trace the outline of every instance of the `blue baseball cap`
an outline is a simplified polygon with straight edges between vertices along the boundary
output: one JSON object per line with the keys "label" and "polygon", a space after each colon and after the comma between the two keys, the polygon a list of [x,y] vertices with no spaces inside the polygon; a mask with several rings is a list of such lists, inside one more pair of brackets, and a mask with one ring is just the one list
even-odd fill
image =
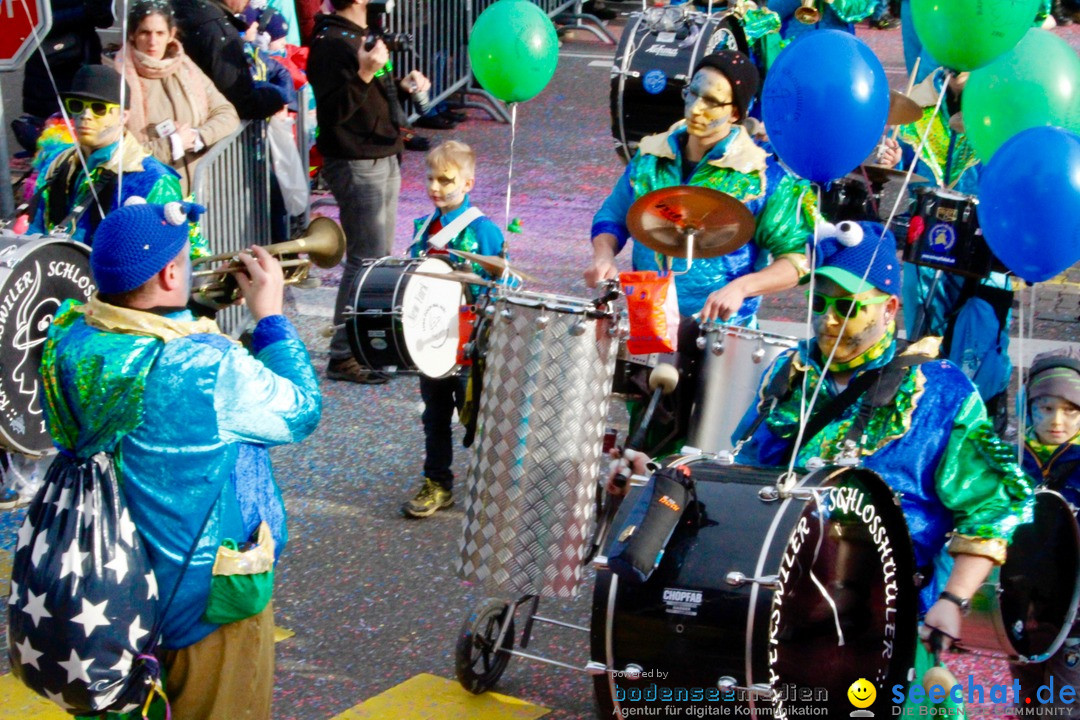
{"label": "blue baseball cap", "polygon": [[[897,257],[895,236],[880,223],[865,221],[844,221],[835,225],[826,223],[819,227],[819,240],[816,255],[816,275],[829,279],[853,295],[875,288],[890,295],[899,295],[901,282],[900,263]],[[799,281],[804,284],[810,281],[808,274]]]}

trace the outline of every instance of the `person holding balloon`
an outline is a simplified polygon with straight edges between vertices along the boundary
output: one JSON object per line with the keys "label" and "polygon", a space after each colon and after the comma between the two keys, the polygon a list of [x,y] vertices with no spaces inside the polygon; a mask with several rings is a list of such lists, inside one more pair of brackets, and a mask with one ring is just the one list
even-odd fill
{"label": "person holding balloon", "polygon": [[762,295],[793,287],[805,271],[805,245],[813,230],[805,185],[786,172],[773,157],[757,144],[741,124],[759,84],[758,71],[744,54],[726,49],[700,60],[684,93],[684,119],[665,132],[643,138],[638,151],[592,220],[592,262],[584,274],[589,287],[618,275],[614,258],[630,238],[625,218],[633,201],[647,193],[661,188],[684,185],[705,187],[725,192],[741,200],[758,218],[752,242],[724,256],[693,261],[688,269],[686,259],[658,257],[653,251],[636,241],[633,246],[634,270],[658,270],[668,262],[674,272],[680,313],[685,316],[697,315],[704,320],[719,318],[734,324],[753,326]]}
{"label": "person holding balloon", "polygon": [[385,375],[364,371],[353,357],[344,330],[344,313],[352,280],[366,259],[391,255],[401,180],[398,156],[403,152],[402,130],[408,122],[398,97],[399,90],[406,94],[426,94],[431,82],[416,69],[395,84],[389,74],[389,52],[385,43],[368,29],[368,0],[331,0],[335,14],[317,16],[308,63],[308,76],[315,94],[319,132],[317,146],[325,160],[323,172],[341,212],[341,223],[346,236],[346,265],[335,304],[334,324],[338,329],[332,338],[327,378],[374,385],[388,381]]}

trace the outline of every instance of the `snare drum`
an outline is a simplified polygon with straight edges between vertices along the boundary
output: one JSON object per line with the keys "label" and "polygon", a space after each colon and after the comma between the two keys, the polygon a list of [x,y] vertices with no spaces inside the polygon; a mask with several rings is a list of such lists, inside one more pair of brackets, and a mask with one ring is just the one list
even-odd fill
{"label": "snare drum", "polygon": [[454,266],[439,257],[413,258],[384,257],[367,263],[355,276],[350,291],[351,309],[346,312],[346,334],[354,356],[364,368],[385,372],[418,372],[433,378],[447,377],[458,371],[457,357],[460,307],[466,303],[465,291],[461,283],[412,274],[418,272],[444,274],[451,272]]}
{"label": "snare drum", "polygon": [[697,346],[704,352],[698,375],[698,392],[692,408],[687,444],[702,451],[712,453],[732,449],[731,437],[747,409],[757,402],[757,391],[762,377],[774,359],[784,351],[796,346],[797,338],[752,329],[713,322],[702,324]]}
{"label": "snare drum", "polygon": [[880,221],[877,209],[880,199],[880,193],[874,194],[865,179],[858,177],[846,176],[833,181],[823,193],[821,211],[823,216],[832,223],[838,223],[847,220],[859,221],[863,220]]}
{"label": "snare drum", "polygon": [[491,585],[502,593],[573,597],[577,592],[593,527],[595,498],[616,350],[613,318],[587,300],[501,289],[493,294],[482,311],[489,325],[484,354],[486,359],[475,443],[469,473],[459,571],[466,580]]}
{"label": "snare drum", "polygon": [[0,232],[0,355],[3,367],[0,380],[0,445],[11,450],[33,456],[41,456],[54,451],[52,440],[46,429],[39,400],[40,375],[39,370],[48,330],[54,315],[63,301],[69,299],[88,301],[95,290],[89,264],[89,247],[63,238],[34,236],[28,237]]}
{"label": "snare drum", "polygon": [[1072,628],[1080,598],[1080,532],[1072,509],[1061,495],[1048,489],[1036,492],[1033,522],[1018,527],[1009,546],[1005,564],[992,570],[991,575],[971,601],[971,612],[963,625],[963,646],[978,653],[1007,657],[1018,662],[1043,662],[1060,648]]}
{"label": "snare drum", "polygon": [[941,188],[921,187],[915,190],[915,203],[908,229],[903,256],[904,261],[974,278],[984,278],[993,271],[1008,272],[1005,267],[990,250],[983,237],[977,216],[978,199]]}
{"label": "snare drum", "polygon": [[[650,580],[638,585],[614,576],[599,557],[590,631],[592,659],[609,670],[594,679],[602,717],[641,715],[667,693],[682,693],[679,704],[712,707],[695,716],[745,714],[748,705],[769,717],[797,715],[801,704],[824,717],[847,717],[852,708],[846,691],[855,680],[866,677],[880,689],[872,709],[880,719],[891,715],[889,686],[906,683],[916,643],[918,595],[914,583],[914,558],[905,520],[892,491],[877,474],[862,468],[824,468],[801,477],[789,497],[782,500],[775,485],[782,470],[725,465],[695,456],[674,461],[688,468],[696,485],[697,506],[688,506]],[[612,525],[617,538],[641,488],[632,488]]]}
{"label": "snare drum", "polygon": [[705,55],[727,48],[747,53],[745,35],[737,20],[732,16],[717,14],[711,16],[677,6],[650,8],[644,12],[631,13],[617,49],[611,75],[610,102],[612,129],[617,151],[628,162],[643,136],[664,131],[684,116],[683,88],[688,84],[695,66]]}

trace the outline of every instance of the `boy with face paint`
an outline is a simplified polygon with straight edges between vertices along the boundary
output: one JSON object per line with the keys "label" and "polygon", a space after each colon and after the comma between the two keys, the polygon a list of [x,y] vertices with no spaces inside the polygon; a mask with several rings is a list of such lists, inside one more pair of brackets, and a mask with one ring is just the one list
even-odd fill
{"label": "boy with face paint", "polygon": [[[62,102],[74,125],[75,146],[64,149],[53,158],[44,160],[45,169],[39,176],[30,208],[30,233],[66,232],[75,240],[91,244],[95,230],[103,217],[135,195],[155,204],[183,200],[179,174],[151,156],[132,135],[123,133],[128,114],[126,107],[131,92],[124,92],[125,107],[121,108],[121,77],[114,69],[99,65],[82,67],[76,74],[70,90],[62,96]],[[205,240],[197,233],[192,235],[200,244],[192,250],[196,255],[205,251]],[[122,173],[122,184],[117,178]]]}
{"label": "boy with face paint", "polygon": [[[1032,482],[1014,462],[1015,454],[993,434],[982,400],[971,381],[951,362],[935,359],[937,338],[910,345],[897,341],[895,319],[899,308],[900,264],[895,255],[895,238],[879,224],[847,222],[826,230],[820,246],[819,264],[810,298],[815,337],[778,358],[764,376],[762,388],[776,388],[774,378],[788,376],[784,391],[770,410],[773,395],[748,411],[734,438],[744,436],[762,411],[766,412],[737,457],[740,462],[761,466],[786,466],[794,453],[797,468],[846,459],[878,473],[897,495],[911,533],[916,563],[926,582],[919,590],[920,636],[925,642],[937,630],[946,642],[961,637],[961,611],[995,565],[1004,562],[1007,544],[1016,526],[1031,519]],[[898,381],[895,397],[871,401],[867,390],[831,409],[827,424],[796,449],[801,409],[824,376],[824,383],[809,416],[820,414],[853,381],[868,372],[879,372],[878,384],[887,376]],[[934,577],[934,559],[945,547],[955,560],[951,574]]]}
{"label": "boy with face paint", "polygon": [[[503,236],[497,225],[470,204],[469,195],[475,184],[475,155],[468,145],[455,141],[446,141],[427,154],[427,193],[436,209],[431,214],[414,220],[414,241],[408,250],[411,257],[438,255],[447,256],[450,249],[488,255],[498,255],[503,247]],[[420,518],[427,517],[453,504],[452,488],[454,479],[452,470],[453,450],[452,421],[454,410],[461,407],[465,397],[465,377],[458,375],[438,379],[420,375],[420,391],[424,406],[422,418],[425,440],[424,480],[416,495],[401,506],[405,517]],[[483,268],[473,262],[471,270],[482,277],[490,277]]]}
{"label": "boy with face paint", "polygon": [[[741,124],[760,82],[754,64],[740,52],[724,50],[701,59],[684,94],[684,119],[664,133],[643,138],[638,151],[592,221],[593,262],[584,275],[589,286],[618,275],[614,259],[629,237],[625,216],[634,200],[655,189],[685,185],[705,187],[725,192],[742,201],[756,217],[757,225],[751,242],[722,257],[694,260],[688,272],[674,276],[681,315],[690,316],[699,313],[702,319],[720,318],[739,325],[754,325],[761,295],[793,287],[805,271],[805,242],[812,234],[812,193],[805,193],[808,185],[785,172],[768,151],[760,147]],[[686,259],[664,257],[635,241],[633,248],[634,270],[658,270],[669,265],[673,271],[686,271]]]}
{"label": "boy with face paint", "polygon": [[[1071,348],[1064,351],[1047,352],[1036,356],[1030,369],[1025,393],[1029,423],[1024,441],[1023,467],[1039,484],[1061,493],[1074,508],[1080,507],[1080,350]],[[1020,681],[1022,698],[1031,698],[1029,707],[1042,704],[1036,692],[1040,686],[1054,682],[1056,686],[1080,686],[1080,628],[1074,627],[1073,632],[1058,651],[1045,662],[1022,665],[1010,664],[1011,675]],[[1054,702],[1053,708],[1072,707]]]}

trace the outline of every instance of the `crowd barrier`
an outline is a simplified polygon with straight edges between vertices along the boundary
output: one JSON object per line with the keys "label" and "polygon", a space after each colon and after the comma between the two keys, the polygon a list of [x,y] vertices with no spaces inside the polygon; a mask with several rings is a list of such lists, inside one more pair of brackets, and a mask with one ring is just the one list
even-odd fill
{"label": "crowd barrier", "polygon": [[[201,228],[212,254],[237,252],[253,244],[266,245],[270,240],[270,168],[265,121],[244,121],[235,133],[213,145],[197,166],[192,187],[196,200],[208,208],[201,221]],[[231,333],[243,324],[246,308],[233,306],[219,312],[216,319],[224,332]]]}

